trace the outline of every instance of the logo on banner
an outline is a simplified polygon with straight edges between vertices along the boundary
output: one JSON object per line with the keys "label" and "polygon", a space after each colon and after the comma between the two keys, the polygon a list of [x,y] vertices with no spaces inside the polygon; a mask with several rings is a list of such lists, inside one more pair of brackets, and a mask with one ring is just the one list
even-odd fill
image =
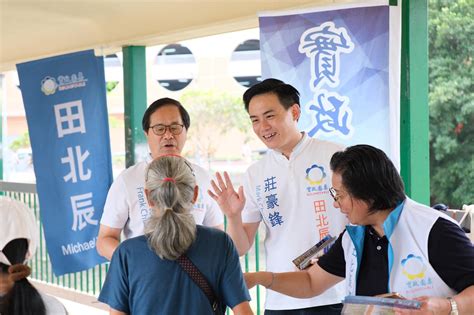
{"label": "logo on banner", "polygon": [[325,85],[334,88],[338,87],[340,83],[340,61],[342,53],[351,53],[354,49],[354,44],[349,36],[347,31],[344,27],[336,28],[334,22],[325,22],[319,26],[308,29],[301,35],[300,39],[299,52],[306,55],[310,59],[311,71],[311,79],[309,83],[310,88],[314,93],[313,100],[306,104],[306,111],[312,118],[312,123],[307,131],[309,136],[313,137],[322,133],[329,135],[335,135],[344,138],[350,137],[354,131],[351,124],[352,116],[352,112],[348,105],[350,101],[348,97],[340,95],[336,92],[331,92],[321,88]]}
{"label": "logo on banner", "polygon": [[55,93],[58,86],[58,85],[55,78],[54,78],[47,76],[41,82],[41,91],[46,95],[50,95]]}
{"label": "logo on banner", "polygon": [[86,79],[81,71],[76,74],[68,75],[60,75],[56,78],[48,76],[44,78],[41,82],[41,91],[46,95],[50,95],[55,94],[56,90],[63,91],[86,86],[87,79]]}

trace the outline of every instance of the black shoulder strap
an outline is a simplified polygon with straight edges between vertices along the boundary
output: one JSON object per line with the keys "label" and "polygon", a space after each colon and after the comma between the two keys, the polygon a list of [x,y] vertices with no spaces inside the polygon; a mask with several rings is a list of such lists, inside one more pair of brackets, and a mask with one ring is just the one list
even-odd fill
{"label": "black shoulder strap", "polygon": [[208,281],[200,271],[188,257],[184,253],[176,260],[181,267],[198,286],[204,293],[208,299],[215,314],[220,311],[219,306],[219,302],[217,298]]}

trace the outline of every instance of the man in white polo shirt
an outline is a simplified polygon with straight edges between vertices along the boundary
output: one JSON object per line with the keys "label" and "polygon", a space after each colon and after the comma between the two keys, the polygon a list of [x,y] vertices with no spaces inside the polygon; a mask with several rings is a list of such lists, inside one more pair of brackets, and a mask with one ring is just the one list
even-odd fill
{"label": "man in white polo shirt", "polygon": [[[329,142],[313,139],[298,130],[297,123],[300,116],[299,93],[294,87],[276,79],[268,79],[253,86],[245,92],[243,99],[253,125],[253,130],[264,144],[270,149],[263,159],[249,167],[244,177],[244,186],[235,191],[227,173],[216,174],[217,182],[212,181],[213,191],[208,192],[218,203],[228,220],[227,230],[241,255],[245,254],[252,246],[256,232],[262,220],[266,227],[265,247],[267,271],[276,272],[295,271],[292,260],[308,249],[327,235],[338,236],[343,230],[347,222],[344,216],[334,206],[329,192],[331,175],[329,164],[332,154],[343,149],[339,145]],[[342,308],[341,301],[344,297],[344,285],[338,285],[316,298],[304,299],[292,298],[267,289],[265,314],[340,314]]]}
{"label": "man in white polo shirt", "polygon": [[[185,143],[187,131],[190,126],[190,118],[185,108],[176,100],[169,98],[161,98],[150,105],[143,115],[142,126],[146,136],[150,152],[148,159],[128,168],[119,175],[110,188],[104,208],[97,243],[97,249],[100,255],[110,260],[114,251],[119,244],[122,230],[126,239],[144,234],[144,223],[150,216],[150,209],[144,192],[145,172],[147,166],[151,160],[163,155],[180,155]],[[206,193],[209,186],[210,179],[206,171],[197,165],[192,165],[199,188],[199,195],[192,212],[197,224],[205,225],[223,229],[223,217],[216,204]]]}

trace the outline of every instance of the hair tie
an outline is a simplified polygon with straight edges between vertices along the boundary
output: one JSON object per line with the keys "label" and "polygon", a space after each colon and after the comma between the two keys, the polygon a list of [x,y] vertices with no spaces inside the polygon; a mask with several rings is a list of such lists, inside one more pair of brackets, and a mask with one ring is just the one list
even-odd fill
{"label": "hair tie", "polygon": [[166,207],[168,208],[164,208],[164,212],[168,211],[172,211],[173,213],[173,209],[170,207]]}
{"label": "hair tie", "polygon": [[27,277],[31,274],[31,268],[28,266],[24,264],[14,264],[16,265],[12,265],[8,268],[9,278],[14,282],[16,282],[26,278]]}
{"label": "hair tie", "polygon": [[166,177],[162,179],[162,181],[167,182],[167,181],[170,182],[176,183],[175,179],[170,177]]}

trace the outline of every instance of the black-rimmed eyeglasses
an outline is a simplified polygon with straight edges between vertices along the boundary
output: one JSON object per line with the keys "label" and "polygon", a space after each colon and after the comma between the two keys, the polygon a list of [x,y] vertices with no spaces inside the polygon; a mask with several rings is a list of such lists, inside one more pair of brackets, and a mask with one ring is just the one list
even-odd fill
{"label": "black-rimmed eyeglasses", "polygon": [[160,136],[165,134],[167,129],[169,130],[171,134],[176,135],[178,135],[182,133],[184,126],[185,125],[179,124],[164,125],[162,124],[157,124],[148,128],[151,129],[152,129],[154,134]]}

